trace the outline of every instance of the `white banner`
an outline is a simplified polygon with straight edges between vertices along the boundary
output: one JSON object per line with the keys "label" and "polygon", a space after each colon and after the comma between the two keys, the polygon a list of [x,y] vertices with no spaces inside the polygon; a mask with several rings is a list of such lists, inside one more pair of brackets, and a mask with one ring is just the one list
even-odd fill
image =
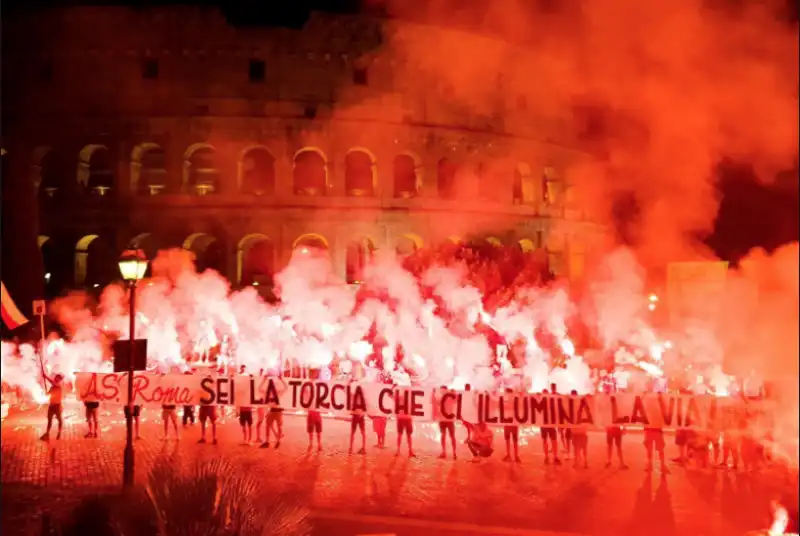
{"label": "white banner", "polygon": [[[154,407],[165,405],[229,405],[243,407],[266,407],[305,412],[311,410],[337,415],[360,414],[389,417],[404,416],[423,421],[486,421],[489,425],[604,428],[611,426],[628,425],[656,428],[741,428],[746,420],[765,419],[763,402],[744,399],[662,394],[634,394],[575,396],[529,394],[525,393],[505,394],[447,391],[434,387],[397,387],[383,384],[330,382],[288,378],[172,374],[164,375],[141,373],[133,377],[133,404]],[[76,386],[80,400],[122,404],[127,403],[128,373],[77,373]]]}

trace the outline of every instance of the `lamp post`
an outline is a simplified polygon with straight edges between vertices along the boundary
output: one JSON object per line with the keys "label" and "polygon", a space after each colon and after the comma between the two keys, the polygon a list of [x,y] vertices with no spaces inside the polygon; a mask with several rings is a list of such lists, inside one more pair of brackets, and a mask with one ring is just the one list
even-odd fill
{"label": "lamp post", "polygon": [[145,275],[148,262],[143,250],[127,250],[123,252],[118,263],[121,275],[130,288],[129,309],[129,315],[130,321],[129,334],[128,373],[126,427],[126,442],[123,461],[123,486],[126,490],[132,487],[134,480],[133,417],[133,386],[134,364],[135,318],[135,301],[136,285]]}

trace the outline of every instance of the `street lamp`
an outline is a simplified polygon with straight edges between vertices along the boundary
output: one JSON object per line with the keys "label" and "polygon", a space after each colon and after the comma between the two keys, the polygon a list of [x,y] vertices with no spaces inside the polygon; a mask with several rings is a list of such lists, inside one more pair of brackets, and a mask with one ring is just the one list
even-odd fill
{"label": "street lamp", "polygon": [[134,364],[135,318],[135,295],[137,282],[144,277],[147,267],[148,260],[143,251],[138,249],[123,251],[118,263],[121,275],[130,288],[129,309],[130,322],[129,327],[128,380],[127,393],[126,436],[123,464],[123,485],[126,489],[132,487],[134,479],[133,419],[133,386]]}

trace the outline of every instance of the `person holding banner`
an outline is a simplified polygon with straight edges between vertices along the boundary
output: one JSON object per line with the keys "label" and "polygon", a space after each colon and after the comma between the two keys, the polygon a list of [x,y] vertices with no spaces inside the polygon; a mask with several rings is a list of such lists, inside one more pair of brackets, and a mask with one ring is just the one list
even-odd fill
{"label": "person holding banner", "polygon": [[167,441],[168,437],[169,423],[173,424],[174,433],[176,440],[180,439],[177,426],[177,414],[176,405],[172,404],[162,404],[162,416],[164,431],[164,435],[163,440]]}
{"label": "person holding banner", "polygon": [[413,421],[410,415],[406,414],[399,414],[396,416],[397,422],[397,448],[395,456],[399,456],[402,442],[403,435],[405,434],[407,441],[409,458],[416,458],[415,454],[413,450],[412,442],[413,426]]}
{"label": "person holding banner", "polygon": [[[270,432],[274,430],[276,441],[275,448],[280,448],[280,442],[284,434],[282,429],[283,421],[283,408],[276,404],[270,403],[267,410],[265,425],[266,423],[265,439],[259,448],[269,448],[270,442]],[[269,381],[280,382],[280,386],[276,387],[279,398],[286,389],[286,384],[281,378],[276,376]]]}
{"label": "person holding banner", "polygon": [[56,418],[58,422],[58,430],[56,439],[60,439],[63,425],[62,414],[63,386],[63,374],[56,374],[52,379],[45,375],[42,369],[43,376],[46,381],[51,383],[51,387],[48,391],[49,397],[49,403],[47,413],[47,427],[46,432],[39,438],[44,441],[49,440],[49,436],[52,425],[53,418]]}
{"label": "person holding banner", "polygon": [[[132,417],[133,417],[134,425],[135,439],[141,439],[139,432],[140,419],[141,409],[141,405],[134,405]],[[123,409],[125,418],[127,419],[130,413],[130,409],[128,405],[125,405]]]}
{"label": "person holding banner", "polygon": [[217,445],[216,428],[216,423],[217,417],[216,406],[212,405],[200,405],[199,411],[199,415],[198,415],[201,427],[201,437],[198,443],[202,444],[206,444],[206,423],[210,421],[212,436],[212,444]]}
{"label": "person holding banner", "polygon": [[[519,426],[515,424],[516,425],[504,425],[504,435],[506,450],[506,455],[503,460],[505,462],[511,462],[511,446],[513,443],[514,458],[513,458],[516,463],[522,463],[518,453],[519,439]],[[513,395],[514,391],[510,388],[506,390],[506,394]]]}
{"label": "person holding banner", "polygon": [[[440,435],[441,451],[439,459],[446,459],[446,446],[448,433],[450,437],[453,461],[457,459],[456,450],[455,427],[455,421],[451,418],[446,418],[445,415],[456,415],[456,400],[454,394],[450,392],[446,386],[440,386],[440,397],[434,400],[434,407],[438,414]],[[446,400],[443,399],[445,394],[450,394]],[[442,412],[438,411],[441,406]]]}
{"label": "person holding banner", "polygon": [[85,416],[88,427],[88,431],[84,438],[97,438],[98,424],[98,417],[99,401],[95,400],[84,400],[85,412]]}
{"label": "person holding banner", "polygon": [[349,454],[353,454],[353,445],[356,432],[360,429],[361,439],[361,448],[358,452],[358,454],[366,454],[365,445],[365,416],[363,410],[357,409],[351,412],[351,426],[350,433]]}
{"label": "person holding banner", "polygon": [[493,452],[492,444],[493,440],[493,435],[491,430],[485,422],[481,420],[476,425],[468,425],[470,429],[470,439],[467,440],[467,445],[473,456],[472,462],[478,463],[481,458],[489,458]]}
{"label": "person holding banner", "polygon": [[647,455],[647,466],[645,470],[648,472],[652,472],[653,458],[653,450],[655,449],[658,453],[660,464],[662,474],[669,474],[669,470],[666,465],[665,458],[665,443],[663,430],[659,428],[644,428],[644,444]]}
{"label": "person holding banner", "polygon": [[[561,461],[558,456],[558,435],[555,427],[541,427],[540,430],[542,439],[544,455],[545,455],[545,464],[550,464],[550,449],[553,453],[553,463],[556,465],[561,465]],[[542,391],[542,396],[547,396],[548,392],[546,389]]]}
{"label": "person holding banner", "polygon": [[[573,452],[574,463],[574,467],[578,468],[580,460],[582,460],[584,469],[588,469],[588,461],[587,457],[588,445],[588,431],[585,424],[577,424],[572,430],[571,440]],[[570,394],[574,397],[579,397],[577,390],[572,390]]]}

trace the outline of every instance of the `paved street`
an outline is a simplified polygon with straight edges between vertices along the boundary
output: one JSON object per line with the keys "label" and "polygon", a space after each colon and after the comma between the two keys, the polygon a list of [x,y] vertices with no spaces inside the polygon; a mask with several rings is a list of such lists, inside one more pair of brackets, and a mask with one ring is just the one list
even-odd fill
{"label": "paved street", "polygon": [[[502,432],[494,434],[497,451],[491,460],[478,464],[469,463],[465,446],[458,461],[436,459],[438,448],[433,425],[415,428],[417,459],[394,455],[395,434],[390,422],[387,450],[376,449],[368,422],[368,455],[347,455],[348,422],[324,420],[323,453],[306,453],[305,418],[289,416],[285,419],[286,436],[279,450],[242,446],[239,425],[232,415],[220,426],[219,445],[198,445],[199,424],[183,429],[182,440],[160,441],[161,427],[155,422],[161,411],[144,411],[141,440],[136,443],[137,479],[143,482],[151,465],[163,456],[182,464],[221,456],[309,508],[318,535],[385,534],[489,534],[546,535],[611,534],[682,535],[735,535],[767,527],[770,519],[769,501],[789,484],[771,469],[755,476],[720,470],[702,471],[671,466],[672,472],[664,477],[657,471],[650,476],[643,471],[641,435],[626,435],[625,451],[630,470],[605,469],[604,436],[590,435],[589,470],[544,465],[538,436],[528,436],[522,450],[522,465],[503,463]],[[89,491],[118,488],[121,479],[124,426],[121,411],[101,411],[101,439],[84,439],[85,426],[77,412],[83,406],[67,405],[67,424],[62,440],[45,443],[37,439],[43,430],[44,411],[11,414],[2,426],[3,535],[38,533],[42,511],[58,512],[59,505]],[[674,455],[672,441],[668,438],[668,447]]]}

